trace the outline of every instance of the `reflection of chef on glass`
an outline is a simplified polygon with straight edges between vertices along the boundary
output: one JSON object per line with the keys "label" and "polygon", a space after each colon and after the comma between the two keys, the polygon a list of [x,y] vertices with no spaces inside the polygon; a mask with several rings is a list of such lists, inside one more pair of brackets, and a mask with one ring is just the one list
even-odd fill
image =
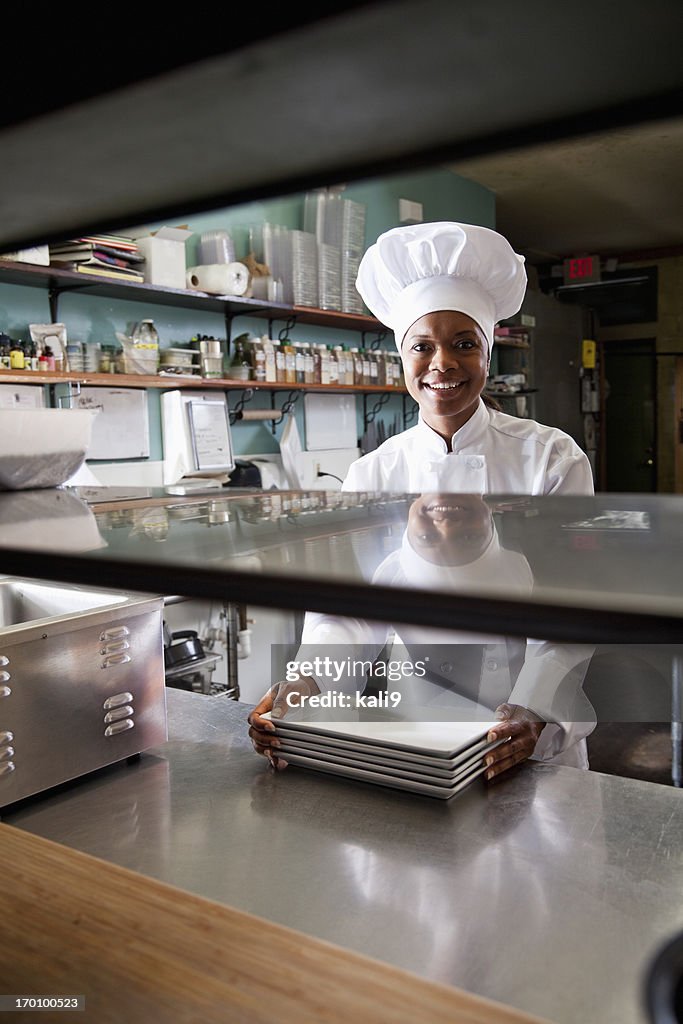
{"label": "reflection of chef on glass", "polygon": [[[393,330],[403,365],[407,390],[419,405],[418,423],[352,464],[342,486],[349,491],[428,492],[441,497],[447,494],[593,494],[593,483],[589,460],[572,438],[558,429],[505,414],[489,406],[482,397],[489,370],[495,323],[514,315],[521,307],[526,285],[524,261],[496,231],[472,225],[441,222],[400,227],[384,233],[364,254],[356,285],[371,313]],[[495,737],[512,739],[489,754],[493,759],[486,777],[493,777],[531,756],[586,767],[585,743],[578,742],[577,729],[555,715],[553,692],[562,692],[562,703],[568,701],[567,664],[560,651],[569,652],[569,665],[583,664],[575,649],[544,647],[544,682],[525,683],[525,673],[510,672],[514,685],[499,708],[500,725],[495,726]],[[301,644],[309,653],[316,645],[379,644],[378,652],[386,639],[386,625],[307,612]],[[286,694],[294,689],[316,693],[325,683],[307,676],[296,683],[279,683],[272,687],[248,717],[255,748],[278,764],[271,722],[260,717],[270,709],[276,719],[287,712]],[[422,524],[414,534],[415,545],[404,540],[402,571],[414,572],[413,585],[432,588],[428,566],[443,568],[425,556],[425,549],[439,531],[434,513],[439,504],[411,512]],[[472,528],[470,544],[486,545],[486,533]],[[536,707],[530,698],[532,690],[546,696]],[[492,544],[496,536],[489,516]],[[478,557],[487,560],[485,546]],[[445,534],[454,527],[441,524]]]}

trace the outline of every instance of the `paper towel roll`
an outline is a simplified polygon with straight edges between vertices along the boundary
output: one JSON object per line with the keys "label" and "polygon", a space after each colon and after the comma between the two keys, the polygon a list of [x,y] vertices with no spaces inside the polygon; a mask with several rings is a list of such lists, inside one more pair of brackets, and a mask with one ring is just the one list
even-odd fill
{"label": "paper towel roll", "polygon": [[236,413],[237,419],[248,421],[264,421],[280,419],[282,415],[281,410],[255,409],[254,410],[244,409]]}
{"label": "paper towel roll", "polygon": [[249,270],[241,261],[227,264],[211,264],[194,266],[188,269],[186,279],[188,288],[199,290],[212,294],[242,296],[247,291],[249,283]]}

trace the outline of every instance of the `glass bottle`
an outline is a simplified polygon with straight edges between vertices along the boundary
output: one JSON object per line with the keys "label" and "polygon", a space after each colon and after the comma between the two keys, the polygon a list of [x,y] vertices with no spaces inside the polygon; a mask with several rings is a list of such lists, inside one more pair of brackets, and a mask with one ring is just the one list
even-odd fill
{"label": "glass bottle", "polygon": [[251,366],[245,343],[246,335],[241,335],[233,342],[233,354],[228,371],[230,378],[240,380],[247,380],[251,379]]}
{"label": "glass bottle", "polygon": [[276,371],[276,381],[282,383],[286,382],[286,371],[285,362],[286,358],[285,351],[285,347],[283,342],[274,342],[274,347]]}
{"label": "glass bottle", "polygon": [[159,337],[152,319],[142,319],[135,327],[132,333],[132,338],[137,347],[150,348],[158,348],[159,344]]}

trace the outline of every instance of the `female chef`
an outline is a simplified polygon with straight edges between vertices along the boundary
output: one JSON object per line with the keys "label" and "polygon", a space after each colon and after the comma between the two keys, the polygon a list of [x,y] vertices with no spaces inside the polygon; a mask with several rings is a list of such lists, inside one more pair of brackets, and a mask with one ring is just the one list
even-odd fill
{"label": "female chef", "polygon": [[[386,232],[367,250],[360,264],[356,286],[370,311],[393,332],[402,361],[407,391],[419,405],[418,425],[393,437],[352,464],[343,483],[344,490],[410,493],[513,494],[593,494],[592,471],[587,457],[570,436],[560,430],[488,408],[481,397],[489,371],[495,324],[519,312],[527,285],[523,259],[498,232],[479,226],[450,222],[436,222],[399,227]],[[494,727],[488,737],[511,739],[492,752],[487,778],[491,779],[534,754],[546,724],[542,716],[525,706],[502,702],[496,713],[502,722]],[[275,683],[248,717],[254,748],[279,768],[272,723],[260,717],[269,709],[278,718],[286,711],[285,695],[295,689],[315,694],[326,684],[307,676],[296,683]],[[353,643],[365,635],[366,623],[307,613],[301,642],[308,650],[317,643]],[[537,754],[554,763],[582,764],[586,755],[569,749],[578,741],[568,728],[564,745],[555,738],[549,754]]]}

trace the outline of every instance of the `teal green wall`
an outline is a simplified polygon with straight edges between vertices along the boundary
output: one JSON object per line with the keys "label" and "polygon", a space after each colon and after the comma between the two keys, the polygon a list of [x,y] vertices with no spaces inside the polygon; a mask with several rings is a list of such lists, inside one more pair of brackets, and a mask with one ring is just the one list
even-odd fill
{"label": "teal green wall", "polygon": [[[399,224],[399,198],[423,203],[423,220],[460,220],[495,228],[495,195],[487,189],[443,169],[357,182],[344,189],[344,196],[367,205],[366,226],[366,247],[382,232]],[[186,347],[193,334],[226,338],[225,320],[221,314],[157,305],[149,301],[137,302],[99,297],[77,292],[62,294],[59,303],[59,321],[66,324],[68,340],[89,343],[116,344],[116,331],[123,332],[133,323],[148,317],[154,318],[162,347]],[[268,222],[295,229],[303,226],[304,194],[299,194],[173,220],[173,224],[185,223],[194,234],[187,242],[187,266],[196,263],[197,243],[202,232],[222,228],[229,230],[235,243],[237,260],[247,256],[249,225]],[[14,339],[29,340],[29,323],[48,323],[50,318],[47,294],[44,289],[0,283],[0,328]],[[233,442],[237,456],[278,451],[279,426],[274,437],[270,425],[260,423],[238,423],[233,429]],[[290,334],[296,340],[357,345],[361,339],[358,333],[298,324]],[[151,459],[163,458],[159,410],[159,392],[149,389]],[[255,336],[268,333],[268,321],[239,316],[232,322],[231,337],[247,331]],[[382,408],[382,418],[389,423],[402,409],[401,396],[395,396]],[[295,408],[299,430],[304,441],[303,401],[299,400]],[[251,408],[271,407],[268,393],[254,397]],[[359,433],[362,428],[362,400],[358,399]],[[284,325],[274,321],[271,334],[275,337]],[[280,407],[288,392],[276,395],[276,404]],[[228,396],[232,408],[239,397],[235,391]],[[392,346],[391,335],[384,344]],[[135,225],[136,233],[144,228]],[[162,225],[145,225],[153,229]]]}

